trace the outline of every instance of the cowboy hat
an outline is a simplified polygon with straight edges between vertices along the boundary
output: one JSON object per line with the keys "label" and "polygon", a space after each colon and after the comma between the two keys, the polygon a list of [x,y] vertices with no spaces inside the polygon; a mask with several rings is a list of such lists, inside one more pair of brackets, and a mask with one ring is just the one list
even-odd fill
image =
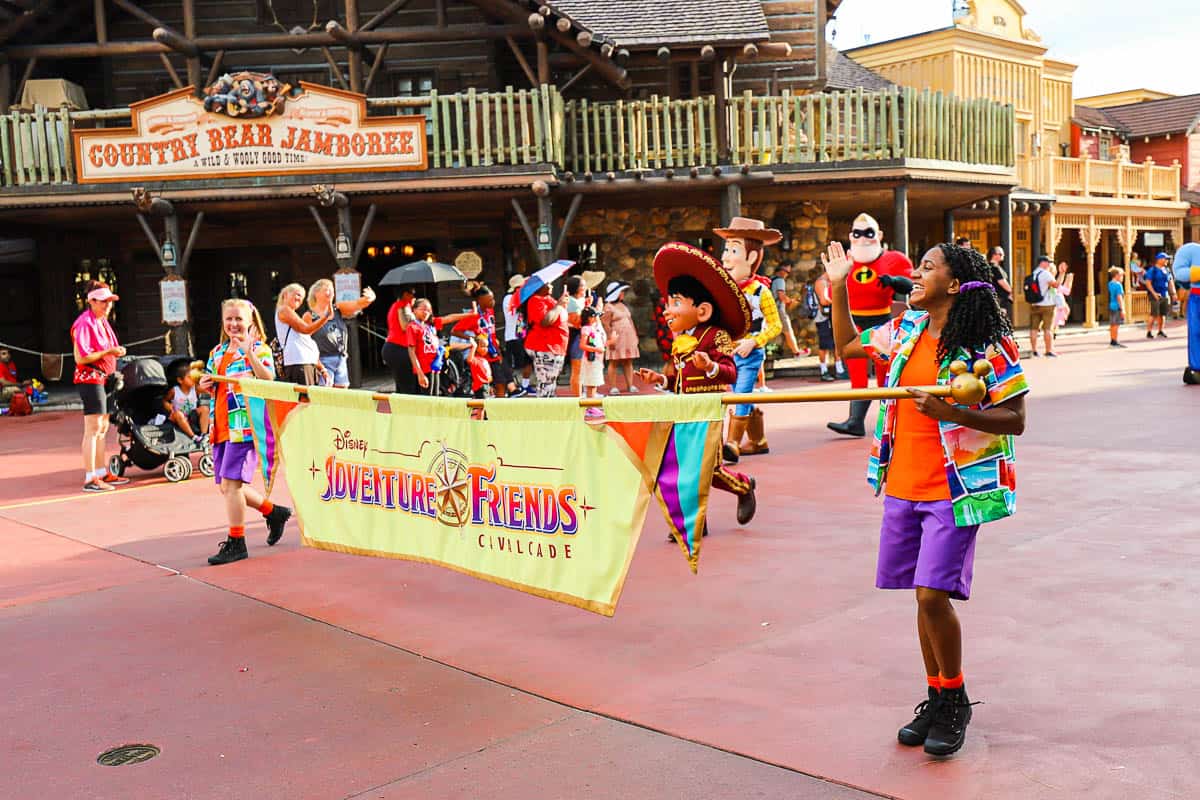
{"label": "cowboy hat", "polygon": [[585,270],[580,275],[589,290],[595,289],[605,279],[605,272],[596,270]]}
{"label": "cowboy hat", "polygon": [[615,302],[618,296],[624,291],[630,287],[630,284],[619,281],[612,281],[606,286],[605,302]]}
{"label": "cowboy hat", "polygon": [[764,246],[775,244],[781,240],[782,234],[778,229],[766,228],[764,221],[743,217],[733,217],[728,228],[717,228],[712,231],[723,239],[734,238],[740,238],[760,241]]}
{"label": "cowboy hat", "polygon": [[525,275],[512,275],[508,281],[508,288],[513,291],[518,290],[525,280]]}
{"label": "cowboy hat", "polygon": [[751,311],[745,295],[721,263],[700,248],[682,242],[673,242],[665,245],[656,253],[653,264],[655,282],[661,294],[666,298],[670,281],[675,276],[688,275],[698,280],[713,297],[718,319],[715,325],[726,330],[732,339],[737,340],[744,336],[751,324]]}

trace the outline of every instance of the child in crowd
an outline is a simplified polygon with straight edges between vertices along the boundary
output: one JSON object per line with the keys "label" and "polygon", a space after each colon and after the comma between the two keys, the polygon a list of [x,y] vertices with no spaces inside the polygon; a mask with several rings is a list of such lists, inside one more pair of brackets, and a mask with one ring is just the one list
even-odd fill
{"label": "child in crowd", "polygon": [[17,367],[8,349],[4,348],[0,350],[0,403],[7,405],[13,396],[22,392],[25,388],[19,378]]}
{"label": "child in crowd", "polygon": [[[1015,507],[1014,436],[1024,432],[1026,383],[1007,316],[1000,307],[986,262],[977,251],[945,243],[928,250],[912,274],[911,311],[859,334],[851,319],[846,280],[853,264],[839,242],[833,242],[823,260],[833,288],[832,314],[835,338],[845,358],[873,358],[877,369],[887,369],[887,387],[905,387],[913,399],[882,401],[868,473],[870,484],[885,495],[876,580],[877,588],[915,590],[919,646],[927,677],[927,699],[916,707],[916,717],[897,732],[901,745],[922,746],[928,755],[947,756],[961,749],[972,713],[962,673],[962,632],[951,598],[964,601],[970,596],[976,536],[980,525],[1012,515]],[[973,406],[958,405],[911,387],[949,384],[957,370],[983,359],[988,366],[985,397]]]}
{"label": "child in crowd", "polygon": [[[198,397],[196,380],[192,372],[193,366],[182,362],[175,367],[174,374],[175,385],[166,392],[163,399],[164,410],[172,423],[182,432],[194,441],[200,443],[208,432],[210,415],[208,403],[200,404]],[[198,367],[202,362],[195,362]]]}
{"label": "child in crowd", "polygon": [[1109,299],[1110,347],[1117,348],[1126,348],[1118,340],[1120,327],[1124,322],[1124,312],[1123,308],[1124,290],[1123,282],[1124,272],[1120,267],[1111,267],[1108,272],[1110,280],[1108,285]]}
{"label": "child in crowd", "polygon": [[[581,323],[579,345],[583,356],[580,374],[581,397],[595,398],[604,381],[605,355],[607,344],[606,333],[600,321],[600,316],[593,307],[584,307],[579,314]],[[602,416],[602,411],[598,408],[588,408],[585,414],[586,419]]]}
{"label": "child in crowd", "polygon": [[488,357],[489,352],[488,347],[489,343],[488,336],[481,332],[475,338],[474,343],[466,359],[471,379],[472,391],[472,396],[480,400],[491,396],[493,379],[492,372],[492,366]]}
{"label": "child in crowd", "polygon": [[251,486],[257,459],[245,398],[228,382],[212,380],[214,375],[232,378],[253,377],[268,381],[275,378],[273,357],[270,346],[264,341],[264,327],[259,313],[248,300],[230,299],[222,302],[222,331],[220,343],[211,351],[199,388],[211,396],[214,479],[223,497],[229,524],[229,534],[216,553],[207,560],[212,565],[226,564],[248,558],[245,540],[245,509],[248,505],[262,513],[268,528],[267,545],[274,545],[282,536],[285,524],[292,513],[290,508],[272,503]]}

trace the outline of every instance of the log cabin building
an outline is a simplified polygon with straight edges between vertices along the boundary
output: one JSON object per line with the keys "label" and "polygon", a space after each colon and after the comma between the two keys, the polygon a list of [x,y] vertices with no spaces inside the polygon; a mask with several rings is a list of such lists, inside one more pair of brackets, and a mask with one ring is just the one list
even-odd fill
{"label": "log cabin building", "polygon": [[[79,287],[88,277],[104,277],[123,295],[114,315],[124,342],[159,335],[173,352],[208,350],[218,333],[218,304],[223,297],[244,296],[269,311],[281,286],[357,269],[364,285],[374,285],[389,268],[423,257],[480,268],[480,277],[501,291],[508,277],[565,255],[628,283],[646,354],[653,353],[651,255],[666,240],[684,239],[712,246],[711,229],[736,214],[762,216],[786,233],[769,258],[793,258],[804,274],[831,236],[847,236],[850,219],[863,210],[883,221],[889,246],[914,254],[941,238],[946,211],[1008,198],[1018,185],[1012,104],[900,86],[825,46],[825,26],[840,0],[86,0],[0,0],[0,294],[10,312],[0,323],[0,340],[38,351],[68,351],[67,328],[80,307]],[[188,324],[165,327],[164,284],[184,279]],[[464,303],[456,288],[442,286],[435,295],[444,309]],[[383,296],[364,321],[380,328],[388,304]],[[362,357],[370,368],[379,343],[362,338]]]}

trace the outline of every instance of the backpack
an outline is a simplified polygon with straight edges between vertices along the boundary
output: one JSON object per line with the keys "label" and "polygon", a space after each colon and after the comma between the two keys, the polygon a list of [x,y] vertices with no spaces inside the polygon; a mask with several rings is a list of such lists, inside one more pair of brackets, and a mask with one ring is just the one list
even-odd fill
{"label": "backpack", "polygon": [[284,370],[284,354],[283,349],[276,337],[274,337],[270,340],[269,345],[273,359],[275,373],[277,377],[282,377]]}
{"label": "backpack", "polygon": [[811,284],[807,286],[803,302],[803,308],[808,319],[817,320],[820,313],[820,307],[814,287]]}
{"label": "backpack", "polygon": [[1023,290],[1026,301],[1031,304],[1036,304],[1042,302],[1044,298],[1038,279],[1038,273],[1044,270],[1039,267],[1024,279],[1023,284]]}
{"label": "backpack", "polygon": [[11,416],[26,416],[32,414],[32,405],[26,393],[22,390],[17,392],[11,397],[8,410]]}

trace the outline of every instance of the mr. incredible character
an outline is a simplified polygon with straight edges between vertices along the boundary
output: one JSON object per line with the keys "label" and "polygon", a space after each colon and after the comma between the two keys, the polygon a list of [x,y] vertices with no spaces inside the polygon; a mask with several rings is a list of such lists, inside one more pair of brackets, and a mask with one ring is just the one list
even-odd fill
{"label": "mr. incredible character", "polygon": [[1188,385],[1200,385],[1200,243],[1190,243],[1182,245],[1174,256],[1173,271],[1177,287],[1181,289],[1188,287],[1186,315],[1188,326],[1188,335],[1187,364],[1183,376],[1184,383]]}
{"label": "mr. incredible character", "polygon": [[[883,232],[877,221],[868,214],[862,213],[853,220],[850,236],[850,253],[853,263],[846,282],[852,319],[858,330],[862,331],[888,322],[891,317],[893,301],[896,295],[907,295],[912,289],[912,261],[900,251],[883,249]],[[853,400],[850,404],[849,418],[845,421],[828,423],[827,427],[840,434],[858,437],[865,436],[865,419],[870,407],[870,400]],[[844,360],[853,389],[868,388],[868,359],[853,358]],[[878,386],[884,386],[887,377],[884,371],[875,369]]]}
{"label": "mr. incredible character", "polygon": [[[643,382],[682,394],[725,392],[738,374],[733,357],[736,341],[745,335],[750,323],[750,311],[744,295],[731,277],[713,257],[693,246],[675,241],[663,246],[654,257],[654,277],[659,290],[666,299],[664,317],[674,336],[665,374],[644,368],[637,370]],[[711,486],[737,495],[736,521],[745,526],[756,512],[755,478],[728,469],[717,459]]]}
{"label": "mr. incredible character", "polygon": [[[735,343],[734,356],[737,372],[734,388],[735,393],[749,393],[753,391],[758,373],[764,362],[766,345],[783,332],[776,301],[769,287],[755,277],[762,263],[764,248],[781,240],[781,232],[767,227],[761,220],[734,216],[728,228],[714,229],[714,233],[725,240],[722,263],[744,294],[751,310],[751,325],[745,336]],[[734,407],[723,448],[723,458],[730,463],[737,463],[741,455],[752,455],[770,452],[765,433],[763,411],[750,404],[740,404]]]}

